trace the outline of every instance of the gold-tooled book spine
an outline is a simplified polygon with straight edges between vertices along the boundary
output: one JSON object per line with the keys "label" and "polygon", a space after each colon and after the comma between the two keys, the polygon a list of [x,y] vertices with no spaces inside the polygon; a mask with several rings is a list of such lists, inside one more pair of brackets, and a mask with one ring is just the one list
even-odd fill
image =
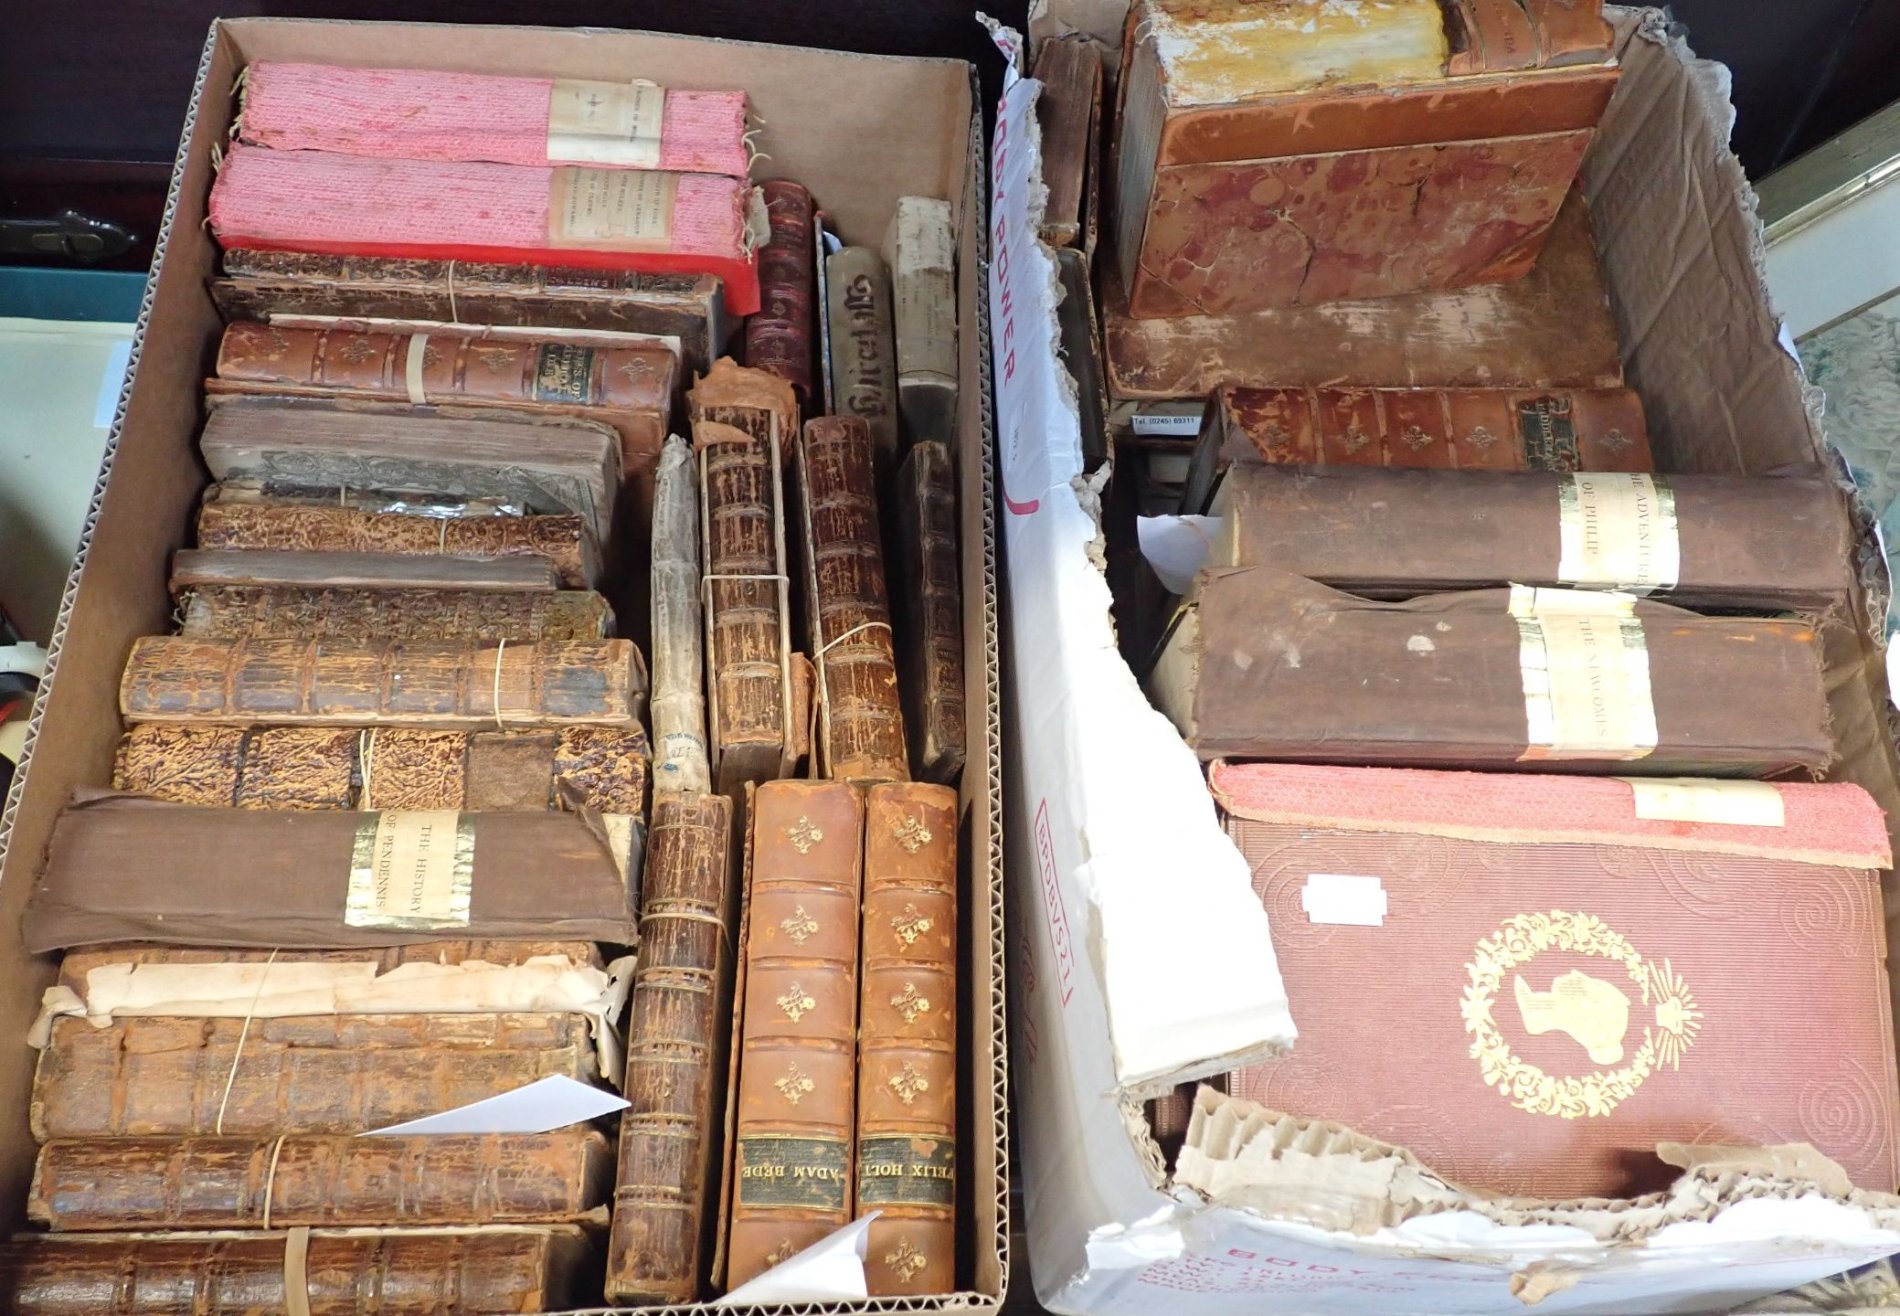
{"label": "gold-tooled book spine", "polygon": [[882,1212],[870,1228],[865,1272],[872,1296],[913,1296],[954,1290],[957,1079],[957,793],[945,785],[896,783],[871,787],[866,806],[857,1132],[859,1165],[856,1210]]}
{"label": "gold-tooled book spine", "polygon": [[753,801],[751,879],[740,1041],[733,1201],[727,1239],[726,1285],[731,1290],[815,1242],[851,1219],[854,1157],[854,1112],[863,795],[843,782],[775,781],[759,786]]}
{"label": "gold-tooled book spine", "polygon": [[670,1303],[692,1300],[698,1290],[712,1198],[715,1098],[723,1089],[730,1008],[734,904],[730,874],[732,802],[720,795],[667,793],[655,801],[642,894],[640,945],[632,987],[625,1094],[631,1105],[622,1115],[606,1288],[612,1301]]}

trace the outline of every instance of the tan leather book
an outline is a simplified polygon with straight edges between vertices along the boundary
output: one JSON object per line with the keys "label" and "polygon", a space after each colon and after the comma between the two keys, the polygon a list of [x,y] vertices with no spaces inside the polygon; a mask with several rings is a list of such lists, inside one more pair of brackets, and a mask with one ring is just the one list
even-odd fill
{"label": "tan leather book", "polygon": [[559,584],[568,589],[587,588],[599,582],[599,551],[585,520],[577,515],[536,516],[504,514],[497,505],[457,502],[418,505],[364,494],[304,498],[267,495],[258,485],[236,482],[214,485],[207,490],[196,519],[197,542],[202,550],[399,554],[409,556],[514,557],[544,558],[554,566]]}
{"label": "tan leather book", "polygon": [[585,1302],[592,1250],[586,1232],[577,1225],[396,1233],[380,1230],[305,1233],[215,1232],[37,1236],[0,1243],[0,1289],[20,1316],[174,1316],[186,1309],[194,1316],[249,1316],[294,1310],[288,1292],[295,1289],[308,1316],[355,1316],[364,1311],[364,1278],[374,1276],[378,1316],[486,1316],[491,1313],[561,1310]]}
{"label": "tan leather book", "polygon": [[759,786],[753,799],[744,986],[739,1042],[734,1189],[727,1236],[725,1282],[729,1291],[810,1245],[852,1218],[863,794],[843,782],[775,781]]}
{"label": "tan leather book", "polygon": [[584,1125],[548,1133],[369,1137],[342,1134],[55,1140],[40,1149],[27,1199],[27,1217],[56,1231],[528,1224],[601,1222],[611,1182],[613,1155],[603,1134]]}
{"label": "tan leather book", "polygon": [[622,1116],[606,1289],[610,1301],[630,1303],[669,1303],[690,1301],[700,1291],[706,1236],[712,1224],[716,1107],[725,1086],[736,912],[731,870],[732,803],[722,795],[670,792],[656,799],[642,894],[640,947],[633,978],[624,1094],[631,1104]]}
{"label": "tan leather book", "polygon": [[956,472],[950,449],[943,443],[923,440],[912,447],[898,473],[895,489],[893,564],[898,585],[891,598],[913,776],[920,780],[954,782],[962,769],[966,744],[962,614],[959,564]]}
{"label": "tan leather book", "polygon": [[580,724],[638,727],[646,696],[646,671],[639,650],[627,639],[510,644],[403,644],[365,640],[350,644],[291,639],[225,641],[154,635],[135,641],[120,686],[121,711],[128,721],[174,721],[231,725],[271,722],[289,725],[413,725],[455,729]]}
{"label": "tan leather book", "polygon": [[790,614],[784,469],[798,432],[798,406],[790,385],[775,375],[721,359],[689,395],[694,445],[699,455],[703,568],[708,600],[705,610],[709,736],[714,783],[720,792],[732,795],[746,784],[787,775],[795,761]]}
{"label": "tan leather book", "polygon": [[909,778],[906,738],[887,592],[878,502],[875,447],[869,427],[856,417],[819,417],[807,422],[797,448],[799,523],[817,706],[816,764],[819,774],[860,785]]}
{"label": "tan leather book", "polygon": [[1048,244],[1093,250],[1100,171],[1098,165],[1103,76],[1101,59],[1094,44],[1080,34],[1042,41],[1032,75],[1043,86],[1035,108],[1042,137],[1042,177],[1048,191],[1041,236]]}
{"label": "tan leather book", "polygon": [[957,965],[957,792],[941,784],[880,784],[869,789],[865,811],[864,882],[857,1122],[857,1212],[880,1211],[869,1232],[866,1273],[871,1296],[906,1296],[949,1292],[955,1289],[958,969]]}
{"label": "tan leather book", "polygon": [[[954,226],[949,203],[933,197],[900,196],[884,237],[882,255],[891,279],[892,325],[903,446],[922,438],[949,439],[955,432],[958,390],[957,329]],[[885,479],[894,471],[899,452],[885,452],[882,462]]]}
{"label": "tan leather book", "polygon": [[648,755],[646,735],[640,728],[565,727],[553,732],[435,731],[401,728],[233,727],[141,722],[122,736],[115,763],[113,788],[166,801],[209,807],[375,809],[510,809],[589,808],[605,813],[640,815],[645,809]]}
{"label": "tan leather book", "polygon": [[120,1019],[101,1029],[82,1017],[57,1018],[35,1074],[29,1117],[35,1140],[219,1134],[356,1133],[424,1117],[556,1075],[592,1083],[599,1074],[585,1016],[550,1014],[326,1015],[245,1019],[164,1016]]}
{"label": "tan leather book", "polygon": [[892,282],[890,268],[873,248],[852,246],[830,254],[825,263],[827,333],[835,414],[856,416],[871,426],[882,468],[894,469],[901,451],[899,388],[892,313]]}

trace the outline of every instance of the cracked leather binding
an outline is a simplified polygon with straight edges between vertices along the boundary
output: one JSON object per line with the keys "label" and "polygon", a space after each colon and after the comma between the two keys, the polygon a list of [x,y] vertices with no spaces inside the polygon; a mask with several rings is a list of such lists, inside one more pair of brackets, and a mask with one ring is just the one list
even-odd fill
{"label": "cracked leather binding", "polygon": [[950,449],[943,443],[923,440],[912,447],[897,475],[893,521],[896,537],[893,559],[898,587],[890,597],[913,774],[919,780],[955,783],[963,766],[965,750],[965,700],[956,477]]}
{"label": "cracked leather binding", "polygon": [[813,200],[807,188],[788,180],[771,180],[760,185],[770,222],[771,238],[758,249],[762,309],[747,320],[743,334],[746,365],[778,375],[791,385],[802,409],[811,410],[817,403],[814,363],[817,316]]}
{"label": "cracked leather binding", "polygon": [[862,418],[872,429],[880,471],[894,470],[900,454],[898,377],[893,323],[891,275],[883,259],[871,248],[853,246],[834,252],[826,260],[827,319],[830,361],[834,382],[834,413]]}

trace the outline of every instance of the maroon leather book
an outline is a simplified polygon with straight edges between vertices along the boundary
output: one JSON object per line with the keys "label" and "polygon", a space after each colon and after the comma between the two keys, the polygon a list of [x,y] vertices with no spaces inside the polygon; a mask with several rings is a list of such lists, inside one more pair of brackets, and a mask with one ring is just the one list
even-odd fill
{"label": "maroon leather book", "polygon": [[791,384],[803,411],[811,412],[815,396],[814,333],[816,322],[816,285],[813,200],[808,190],[794,181],[774,180],[761,185],[770,222],[771,238],[759,251],[762,308],[746,321],[744,344],[746,365],[776,374]]}

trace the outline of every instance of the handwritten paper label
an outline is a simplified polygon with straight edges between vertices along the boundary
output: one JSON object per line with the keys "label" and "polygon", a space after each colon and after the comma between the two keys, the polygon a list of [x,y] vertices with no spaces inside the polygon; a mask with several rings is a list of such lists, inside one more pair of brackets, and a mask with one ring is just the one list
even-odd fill
{"label": "handwritten paper label", "polygon": [[418,930],[468,926],[470,919],[474,841],[473,817],[450,810],[432,811],[384,811],[365,814],[357,826],[344,921],[354,927]]}
{"label": "handwritten paper label", "polygon": [[649,170],[659,167],[666,89],[650,81],[619,83],[558,79],[553,82],[549,108],[547,157],[550,162],[597,164]]}
{"label": "handwritten paper label", "polygon": [[1674,492],[1665,478],[1633,473],[1573,474],[1559,483],[1560,552],[1557,577],[1562,583],[1623,589],[1641,593],[1675,587],[1680,573],[1680,548]]}
{"label": "handwritten paper label", "polygon": [[1520,667],[1527,722],[1527,745],[1520,762],[1583,759],[1634,760],[1653,752],[1658,740],[1645,633],[1633,612],[1634,600],[1629,594],[1535,589],[1513,586],[1510,607],[1520,633]]}
{"label": "handwritten paper label", "polygon": [[617,251],[670,249],[677,174],[619,169],[563,167],[553,170],[549,211],[549,242],[552,247]]}

